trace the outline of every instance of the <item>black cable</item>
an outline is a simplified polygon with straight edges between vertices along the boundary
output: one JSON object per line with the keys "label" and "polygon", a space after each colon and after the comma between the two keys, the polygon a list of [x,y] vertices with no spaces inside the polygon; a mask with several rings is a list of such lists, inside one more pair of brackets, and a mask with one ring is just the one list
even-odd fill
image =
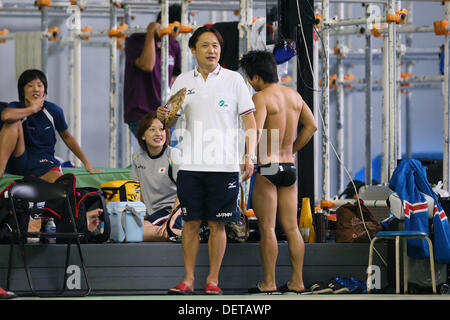
{"label": "black cable", "polygon": [[[313,14],[311,22],[313,23],[313,27],[315,31],[315,33],[318,37],[320,40],[322,44],[322,51],[325,58],[327,58],[327,53],[325,50],[325,48],[323,40],[318,30],[314,24],[315,21],[314,10],[309,2],[309,0],[306,0],[306,1],[311,9]],[[297,65],[298,73],[303,83],[307,88],[316,92],[320,92],[323,90],[319,89],[315,89],[306,84],[306,83],[301,74],[300,69],[300,64],[301,63],[297,63]],[[306,16],[306,17],[311,19],[311,16],[307,15]],[[298,52],[297,51],[297,56],[298,62],[299,62]],[[314,80],[314,75],[312,74],[313,82]],[[305,51],[307,49],[306,45],[305,47]],[[310,70],[311,73],[314,70]],[[301,28],[303,27],[302,25]]]}

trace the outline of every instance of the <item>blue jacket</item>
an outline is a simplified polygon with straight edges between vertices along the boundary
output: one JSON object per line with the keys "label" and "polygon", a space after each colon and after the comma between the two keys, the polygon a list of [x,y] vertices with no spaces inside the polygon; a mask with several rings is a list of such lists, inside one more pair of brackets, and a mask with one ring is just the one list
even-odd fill
{"label": "blue jacket", "polygon": [[[440,263],[450,263],[450,228],[447,217],[441,206],[438,202],[435,194],[428,182],[425,169],[418,160],[412,159],[403,159],[394,171],[389,186],[392,190],[396,192],[401,200],[405,216],[405,230],[416,230],[424,232],[429,236],[429,227],[427,202],[421,192],[428,195],[434,199],[434,203],[433,230],[434,234],[433,241],[433,248],[435,260]],[[409,256],[415,258],[425,258],[429,257],[428,245],[424,239],[410,239],[407,242]]]}

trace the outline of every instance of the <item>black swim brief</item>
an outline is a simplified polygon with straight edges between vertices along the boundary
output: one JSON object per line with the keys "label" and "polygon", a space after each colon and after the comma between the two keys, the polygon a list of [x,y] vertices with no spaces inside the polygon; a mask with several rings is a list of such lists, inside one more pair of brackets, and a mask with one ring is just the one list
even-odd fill
{"label": "black swim brief", "polygon": [[287,187],[292,185],[296,182],[297,176],[297,169],[293,163],[270,163],[258,167],[257,172],[268,179],[273,185]]}

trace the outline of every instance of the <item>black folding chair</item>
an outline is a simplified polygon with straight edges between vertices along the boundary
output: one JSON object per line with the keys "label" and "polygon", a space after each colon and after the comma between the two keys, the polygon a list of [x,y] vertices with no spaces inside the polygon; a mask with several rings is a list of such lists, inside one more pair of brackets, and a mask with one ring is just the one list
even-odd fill
{"label": "black folding chair", "polygon": [[[22,257],[28,281],[32,294],[40,297],[59,296],[88,296],[91,290],[84,261],[80,243],[80,239],[84,234],[78,233],[71,207],[67,188],[64,184],[50,183],[39,179],[27,181],[19,181],[11,186],[9,192],[9,202],[14,216],[15,228],[13,228],[13,234],[18,241],[19,247]],[[67,248],[64,275],[63,288],[55,294],[45,294],[39,293],[34,289],[29,268],[26,257],[24,244],[28,237],[35,238],[60,238],[67,239],[66,244]],[[69,220],[73,228],[70,232],[29,232],[21,230],[21,226],[18,222],[24,220],[18,218],[18,214],[25,214],[16,210],[15,203],[19,198],[30,203],[35,203],[63,199],[67,208],[63,214],[68,216],[61,218]],[[73,239],[75,240],[78,248],[81,264],[86,282],[87,290],[80,292],[82,290],[70,290],[70,294],[66,293],[67,269],[69,265],[71,245]],[[13,238],[11,241],[8,266],[7,283],[6,289],[9,290],[14,243]]]}

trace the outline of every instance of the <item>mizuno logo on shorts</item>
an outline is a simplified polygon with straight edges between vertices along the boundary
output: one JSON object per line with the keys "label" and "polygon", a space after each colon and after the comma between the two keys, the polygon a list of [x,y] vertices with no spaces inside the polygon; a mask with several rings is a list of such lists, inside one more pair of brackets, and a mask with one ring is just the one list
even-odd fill
{"label": "mizuno logo on shorts", "polygon": [[235,188],[236,188],[236,182],[234,181],[235,182],[228,183],[228,189]]}
{"label": "mizuno logo on shorts", "polygon": [[216,214],[216,217],[220,218],[231,217],[232,215],[232,213],[230,212],[226,213],[220,213]]}

